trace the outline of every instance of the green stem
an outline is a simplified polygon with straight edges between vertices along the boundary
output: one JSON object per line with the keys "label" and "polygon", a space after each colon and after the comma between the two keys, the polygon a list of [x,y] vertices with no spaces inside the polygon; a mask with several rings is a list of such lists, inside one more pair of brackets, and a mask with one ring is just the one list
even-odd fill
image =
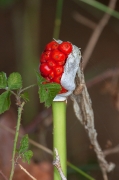
{"label": "green stem", "polygon": [[93,178],[83,171],[72,164],[73,163],[67,162],[67,165],[76,171],[84,177],[90,180],[96,180]]}
{"label": "green stem", "polygon": [[55,22],[54,27],[53,38],[58,39],[59,37],[61,22],[62,10],[63,4],[63,0],[57,0],[56,11]]}
{"label": "green stem", "polygon": [[[60,101],[62,102],[54,102],[52,103],[53,117],[53,143],[54,149],[55,147],[58,151],[59,157],[60,157],[61,167],[63,172],[66,177],[67,173],[67,169],[66,154],[66,102],[64,101]],[[60,180],[61,178],[56,168],[54,166],[54,180]]]}
{"label": "green stem", "polygon": [[20,93],[29,89],[30,88],[31,88],[37,85],[38,84],[34,84],[32,85],[31,85],[21,90]]}
{"label": "green stem", "polygon": [[15,163],[14,159],[15,160],[16,149],[17,143],[19,133],[21,118],[21,116],[24,104],[26,103],[24,102],[22,102],[22,103],[18,109],[18,116],[16,129],[14,141],[13,151],[12,158],[12,166],[9,180],[12,180],[14,173]]}

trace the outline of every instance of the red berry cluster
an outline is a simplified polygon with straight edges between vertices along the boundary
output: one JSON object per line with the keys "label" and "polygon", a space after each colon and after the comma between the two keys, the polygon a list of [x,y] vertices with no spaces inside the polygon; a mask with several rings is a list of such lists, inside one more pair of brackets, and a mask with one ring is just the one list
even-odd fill
{"label": "red berry cluster", "polygon": [[[55,41],[51,41],[53,42],[48,43],[45,48],[42,54],[41,53],[40,61],[40,65],[39,69],[40,71],[42,76],[46,79],[46,83],[56,82],[56,83],[60,84],[60,79],[61,81],[62,74],[64,71],[64,66],[66,62],[66,60],[68,56],[72,51],[72,44],[68,42],[63,42],[60,44],[59,44]],[[64,93],[68,91],[65,88],[61,86],[62,88],[60,92],[60,93]]]}

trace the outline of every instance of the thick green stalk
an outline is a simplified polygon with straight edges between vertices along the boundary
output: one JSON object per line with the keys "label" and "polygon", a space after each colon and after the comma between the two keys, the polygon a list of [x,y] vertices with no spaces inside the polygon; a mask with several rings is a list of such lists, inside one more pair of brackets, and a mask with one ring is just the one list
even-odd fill
{"label": "thick green stalk", "polygon": [[26,103],[24,102],[23,102],[18,109],[18,116],[16,129],[14,141],[13,151],[12,158],[12,166],[9,180],[12,180],[14,174],[15,164],[15,158],[16,150],[17,142],[19,133],[21,118],[21,116],[24,104]]}
{"label": "thick green stalk", "polygon": [[[56,148],[58,150],[59,158],[60,156],[61,167],[63,172],[66,177],[67,173],[67,169],[66,152],[66,102],[64,101],[59,102],[61,101],[57,102],[53,102],[52,104],[53,116],[53,148]],[[61,178],[56,168],[54,166],[54,180],[60,180]]]}
{"label": "thick green stalk", "polygon": [[56,10],[55,21],[54,27],[53,38],[58,39],[59,37],[61,22],[62,12],[63,4],[63,0],[57,0]]}

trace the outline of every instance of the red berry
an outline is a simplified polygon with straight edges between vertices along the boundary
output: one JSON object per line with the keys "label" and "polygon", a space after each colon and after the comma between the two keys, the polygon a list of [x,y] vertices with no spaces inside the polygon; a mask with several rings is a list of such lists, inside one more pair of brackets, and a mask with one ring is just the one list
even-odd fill
{"label": "red berry", "polygon": [[46,61],[44,54],[42,53],[40,57],[40,61],[41,63],[45,63]]}
{"label": "red berry", "polygon": [[51,51],[46,51],[41,54],[40,62],[42,63],[48,61],[50,58]]}
{"label": "red berry", "polygon": [[42,54],[40,58],[41,65],[40,65],[39,69],[41,73],[41,74],[46,80],[43,84],[51,83],[53,82],[57,83],[61,85],[61,91],[58,93],[66,93],[67,91],[63,86],[62,88],[61,82],[61,78],[64,71],[64,66],[69,53],[72,51],[72,47],[71,43],[67,42],[64,42],[59,45],[56,41],[52,41],[46,45],[45,50]]}
{"label": "red berry", "polygon": [[63,53],[60,51],[56,49],[57,50],[52,51],[51,54],[51,58],[57,62],[60,61],[65,61],[66,57],[65,57],[64,53]]}
{"label": "red berry", "polygon": [[63,66],[64,65],[66,61],[65,60],[63,61],[58,61],[57,64],[61,66]]}
{"label": "red berry", "polygon": [[61,85],[62,88],[59,93],[59,94],[68,92],[68,90],[67,90],[62,86]]}
{"label": "red berry", "polygon": [[51,71],[51,69],[48,65],[47,63],[43,63],[40,65],[40,69],[39,69],[43,77],[45,77],[49,75]]}
{"label": "red berry", "polygon": [[51,81],[54,77],[54,71],[51,71],[49,75],[48,76],[50,79]]}
{"label": "red berry", "polygon": [[45,50],[51,50],[49,51],[57,49],[59,45],[56,41],[52,41],[46,45]]}
{"label": "red berry", "polygon": [[47,62],[50,67],[52,68],[56,67],[56,64],[54,60],[50,59],[51,60],[47,60],[49,61]]}
{"label": "red berry", "polygon": [[62,42],[58,47],[58,49],[62,52],[66,54],[70,54],[72,51],[72,44],[69,42]]}
{"label": "red berry", "polygon": [[46,51],[43,53],[47,61],[48,60],[50,59],[51,51]]}
{"label": "red berry", "polygon": [[59,84],[60,84],[61,76],[63,75],[58,75],[60,76],[57,76],[53,78],[53,82],[55,82]]}
{"label": "red berry", "polygon": [[58,76],[62,74],[64,70],[64,67],[59,65],[57,65],[54,69],[55,76]]}

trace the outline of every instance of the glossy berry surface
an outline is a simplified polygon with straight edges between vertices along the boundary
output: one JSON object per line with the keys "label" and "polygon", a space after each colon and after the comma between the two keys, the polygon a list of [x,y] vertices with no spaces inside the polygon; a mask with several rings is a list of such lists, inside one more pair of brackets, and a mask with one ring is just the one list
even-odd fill
{"label": "glossy berry surface", "polygon": [[51,51],[47,51],[43,53],[42,52],[40,59],[40,61],[41,63],[46,62],[50,59],[51,53]]}
{"label": "glossy berry surface", "polygon": [[49,67],[47,63],[42,63],[40,66],[40,71],[43,76],[43,77],[47,77],[51,72],[51,68]]}
{"label": "glossy berry surface", "polygon": [[51,54],[51,58],[55,61],[57,62],[64,61],[65,61],[66,57],[65,58],[65,54],[60,51],[56,49],[57,50],[53,50]]}
{"label": "glossy berry surface", "polygon": [[66,55],[71,53],[72,51],[72,47],[71,43],[67,42],[62,42],[58,47],[59,50],[65,54],[66,54]]}
{"label": "glossy berry surface", "polygon": [[45,50],[51,50],[49,51],[57,49],[59,45],[56,41],[52,41],[46,45]]}
{"label": "glossy berry surface", "polygon": [[54,60],[51,59],[47,62],[48,64],[51,68],[55,68],[57,64]]}
{"label": "glossy berry surface", "polygon": [[65,93],[68,91],[61,85],[61,81],[62,75],[64,71],[64,67],[67,60],[68,56],[72,51],[72,44],[69,42],[62,42],[60,45],[59,43],[55,41],[52,41],[46,45],[45,48],[40,57],[40,63],[39,70],[41,74],[46,80],[45,84],[54,82],[60,84],[61,86],[61,91],[58,93]]}
{"label": "glossy berry surface", "polygon": [[49,74],[48,76],[51,81],[55,76],[53,69]]}
{"label": "glossy berry surface", "polygon": [[64,67],[59,65],[58,65],[54,68],[54,72],[56,77],[60,75],[64,72]]}
{"label": "glossy berry surface", "polygon": [[60,84],[61,79],[62,75],[58,75],[60,76],[55,76],[53,79],[53,81],[59,84]]}

